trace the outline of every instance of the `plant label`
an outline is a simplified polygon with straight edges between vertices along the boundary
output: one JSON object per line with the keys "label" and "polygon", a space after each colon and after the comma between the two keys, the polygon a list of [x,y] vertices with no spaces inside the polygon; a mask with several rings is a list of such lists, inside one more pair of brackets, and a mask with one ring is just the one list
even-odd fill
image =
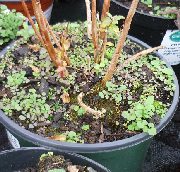
{"label": "plant label", "polygon": [[167,30],[162,42],[161,45],[165,47],[164,49],[161,49],[157,52],[162,55],[170,65],[176,65],[180,63],[180,30],[176,30],[170,31],[172,30]]}
{"label": "plant label", "polygon": [[6,130],[7,132],[7,136],[11,145],[14,149],[20,148],[20,146],[19,142],[10,132]]}

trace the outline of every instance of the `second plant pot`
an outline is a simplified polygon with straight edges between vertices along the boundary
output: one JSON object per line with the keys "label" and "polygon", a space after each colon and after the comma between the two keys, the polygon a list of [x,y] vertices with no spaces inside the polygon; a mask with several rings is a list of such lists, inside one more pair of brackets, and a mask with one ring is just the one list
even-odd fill
{"label": "second plant pot", "polygon": [[[133,19],[133,20],[129,34],[138,38],[145,42],[151,46],[156,46],[160,45],[163,38],[167,30],[170,29],[170,30],[177,29],[176,25],[175,27],[174,19],[168,19],[163,17],[155,16],[148,14],[147,14],[140,12],[137,11]],[[128,12],[129,8],[121,3],[117,0],[112,0],[111,3],[110,9],[110,13],[113,15],[119,15],[126,16]],[[101,12],[103,1],[104,0],[99,0],[98,3],[99,9]],[[122,24],[123,23],[120,23],[120,27]]]}
{"label": "second plant pot", "polygon": [[[25,13],[22,7],[21,2],[20,0],[3,0],[3,2],[0,2],[3,4],[7,6],[10,10],[14,9],[18,12],[20,12],[24,14],[25,16]],[[53,6],[53,1],[55,0],[41,0],[42,9],[44,12],[44,13],[48,20],[50,20],[52,10]],[[33,9],[31,3],[31,1],[27,1],[29,2],[26,2],[28,8],[31,16],[35,15],[33,13]]]}
{"label": "second plant pot", "polygon": [[49,152],[53,152],[53,155],[60,155],[69,160],[74,164],[72,165],[79,165],[93,168],[95,170],[98,172],[110,172],[110,171],[101,165],[87,158],[80,155],[72,154],[68,153],[64,153],[60,151],[54,151],[43,148],[39,148],[35,147],[37,148],[23,148],[15,150],[5,151],[0,153],[0,171],[3,172],[12,172],[26,169],[27,168],[36,168],[39,160],[42,154],[46,154]]}

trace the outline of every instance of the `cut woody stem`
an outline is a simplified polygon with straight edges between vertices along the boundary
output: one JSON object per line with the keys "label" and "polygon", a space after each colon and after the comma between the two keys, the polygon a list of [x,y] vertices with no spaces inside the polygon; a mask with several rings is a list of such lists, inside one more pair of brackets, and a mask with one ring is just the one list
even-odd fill
{"label": "cut woody stem", "polygon": [[107,12],[109,12],[110,4],[110,0],[104,0],[104,2],[101,16],[101,20],[102,20],[107,16]]}
{"label": "cut woody stem", "polygon": [[84,96],[84,93],[81,92],[78,96],[77,98],[78,102],[79,105],[87,112],[94,115],[96,118],[97,119],[101,117],[102,117],[102,115],[107,111],[104,109],[102,109],[102,111],[92,109],[92,108],[83,103],[83,100],[82,100]]}
{"label": "cut woody stem", "polygon": [[[101,39],[101,41],[98,41],[103,43],[99,46],[98,47],[98,48],[95,55],[95,61],[96,63],[100,63],[104,58],[105,51],[106,51],[107,35],[107,30],[103,30],[105,31],[100,31],[100,34],[99,39]],[[102,22],[105,17],[106,19],[107,14],[109,11],[110,4],[110,0],[104,0],[104,2],[101,16],[101,20]]]}
{"label": "cut woody stem", "polygon": [[[48,29],[47,30],[47,25],[46,25],[43,12],[41,8],[41,4],[40,4],[39,0],[37,1],[39,2],[34,2],[36,7],[37,13],[38,15],[39,13],[39,16],[40,22],[38,26],[39,26],[41,34],[46,46],[46,48],[52,60],[56,67],[58,67],[57,60],[57,56],[56,51],[51,41],[51,40]],[[31,2],[35,1],[37,0],[34,0]]]}
{"label": "cut woody stem", "polygon": [[97,29],[96,14],[96,0],[92,0],[92,38],[94,46],[94,57],[95,59],[94,60],[96,61],[96,56],[98,48],[98,38]]}
{"label": "cut woody stem", "polygon": [[87,30],[88,38],[91,39],[92,29],[91,15],[90,2],[90,0],[85,0],[86,5],[87,17]]}
{"label": "cut woody stem", "polygon": [[[159,47],[150,48],[142,51],[134,55],[123,62],[123,64],[118,66],[118,67],[117,69],[120,73],[122,69],[127,66],[130,62],[140,59],[141,58],[146,56],[144,55],[146,55],[153,52],[166,47],[162,46],[157,46]],[[130,77],[128,73],[129,72],[125,72],[125,77],[131,78],[132,81],[134,79]]]}
{"label": "cut woody stem", "polygon": [[158,50],[164,48],[164,46],[157,46],[159,47],[150,48],[142,51],[134,55],[130,58],[129,58],[126,60],[125,60],[123,64],[120,68],[124,68],[126,65],[132,61],[133,61],[137,60],[143,56],[147,55],[148,54]]}
{"label": "cut woody stem", "polygon": [[[61,41],[57,40],[56,36],[52,30],[46,18],[43,13],[42,9],[41,8],[40,1],[39,3],[39,9],[41,10],[39,10],[41,14],[41,16],[44,21],[45,26],[48,33],[50,33],[51,37],[53,38],[54,42],[57,46],[58,47],[58,51],[61,52],[62,56],[62,60],[66,61],[67,65],[70,65],[70,60],[68,56],[67,55],[66,50],[62,47],[65,45],[61,44],[63,45],[61,46],[59,42]],[[63,36],[62,39],[64,39]]]}
{"label": "cut woody stem", "polygon": [[[58,40],[57,39],[50,26],[46,18],[43,13],[42,8],[41,10],[41,5],[39,0],[32,0],[33,4],[34,10],[36,13],[37,18],[36,16],[36,18],[39,24],[40,25],[44,24],[42,25],[45,26],[41,28],[41,26],[40,29],[45,28],[45,31],[46,29],[49,34],[50,32],[50,36],[51,35],[59,50],[61,49],[61,47]],[[42,32],[44,32],[43,30]]]}
{"label": "cut woody stem", "polygon": [[[39,0],[32,0],[32,4],[34,13],[39,29],[39,31],[37,30],[31,17],[28,9],[26,4],[24,0],[21,0],[23,8],[34,30],[37,37],[47,51],[51,59],[56,67],[60,67],[63,63],[59,63],[59,59],[57,59],[57,49],[55,48],[54,47],[52,42],[51,41],[51,37],[57,46],[58,47],[58,51],[62,51],[62,48],[58,40],[52,30],[42,10],[41,5]],[[66,52],[63,52],[64,56],[63,56],[61,61],[65,60],[69,66],[70,62],[70,61],[68,57],[67,56]]]}
{"label": "cut woody stem", "polygon": [[51,44],[50,37],[48,41],[47,38],[48,37],[44,23],[44,21],[41,14],[39,7],[40,3],[35,0],[32,0],[32,4],[34,12],[34,14],[36,18],[39,28],[40,32],[36,29],[36,26],[35,26],[33,21],[29,13],[29,11],[26,4],[24,0],[21,0],[23,7],[24,11],[25,11],[32,26],[34,30],[36,35],[42,44],[47,50],[51,59],[53,62],[55,66],[57,66],[56,59],[56,55],[53,45]]}
{"label": "cut woody stem", "polygon": [[33,20],[32,19],[26,4],[24,1],[25,0],[21,0],[22,4],[22,6],[28,19],[30,23],[33,28],[36,35],[44,47],[45,47],[44,42],[40,34],[35,25]]}
{"label": "cut woody stem", "polygon": [[126,19],[125,22],[124,27],[121,34],[120,38],[117,44],[117,46],[115,50],[115,52],[112,58],[111,62],[107,71],[102,81],[102,82],[104,86],[106,82],[110,80],[111,80],[112,77],[115,72],[119,57],[124,45],[126,38],[128,34],[128,30],[129,31],[132,20],[133,17],[136,11],[136,10],[139,0],[133,0],[133,2],[132,3]]}
{"label": "cut woody stem", "polygon": [[99,138],[99,143],[102,143],[104,140],[104,127],[102,122],[101,121],[101,126],[99,127],[101,127],[100,131],[101,129],[101,134]]}

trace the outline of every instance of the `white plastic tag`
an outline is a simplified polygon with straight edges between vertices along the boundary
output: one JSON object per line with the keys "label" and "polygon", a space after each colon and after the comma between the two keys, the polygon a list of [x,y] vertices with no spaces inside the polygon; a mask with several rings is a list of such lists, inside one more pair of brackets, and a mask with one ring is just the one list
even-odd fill
{"label": "white plastic tag", "polygon": [[161,45],[165,46],[167,48],[161,49],[157,52],[162,55],[167,61],[170,65],[176,65],[180,63],[180,30],[176,30],[170,31],[172,30],[167,30],[162,42]]}
{"label": "white plastic tag", "polygon": [[19,142],[10,132],[6,130],[7,132],[7,134],[9,141],[13,148],[18,149],[16,148],[20,148],[20,146]]}

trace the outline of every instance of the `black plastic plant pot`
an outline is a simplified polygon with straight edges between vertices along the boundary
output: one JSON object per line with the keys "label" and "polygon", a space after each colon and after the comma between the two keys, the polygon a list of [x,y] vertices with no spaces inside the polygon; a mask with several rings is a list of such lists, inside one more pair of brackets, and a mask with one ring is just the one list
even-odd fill
{"label": "black plastic plant pot", "polygon": [[65,159],[69,159],[73,164],[78,165],[84,166],[91,167],[98,172],[110,172],[109,170],[98,163],[90,159],[77,154],[65,153],[57,150],[55,151],[49,150],[45,148],[32,147],[30,148],[25,148],[17,149],[6,151],[1,152],[0,155],[0,171],[3,172],[12,172],[22,170],[28,168],[36,168],[37,165],[39,161],[40,156],[45,153],[52,152],[53,152],[54,155],[60,155],[64,156]]}
{"label": "black plastic plant pot", "polygon": [[77,3],[77,0],[59,0],[59,2],[55,1],[54,0],[54,5],[52,13],[52,15],[50,23],[52,24],[56,24],[58,22],[65,22],[63,21],[70,22],[85,21],[86,19],[86,8],[85,1],[83,0],[79,0]]}
{"label": "black plastic plant pot", "polygon": [[[82,154],[102,164],[108,168],[113,172],[140,172],[142,169],[142,167],[145,157],[153,136],[151,136],[146,133],[141,133],[129,138],[112,142],[108,142],[92,144],[83,144],[63,142],[56,141],[48,139],[33,133],[21,127],[9,118],[0,110],[0,120],[7,130],[15,136],[19,142],[20,146],[29,146],[36,145],[54,149]],[[174,73],[174,83],[176,86],[171,106],[165,116],[156,127],[158,133],[169,123],[173,116],[178,104],[179,96],[179,87],[177,79]],[[140,45],[146,48],[150,48],[148,45],[133,37],[129,36],[128,38]],[[157,53],[154,54],[159,57],[163,60],[163,58]],[[169,68],[172,67],[166,63]]]}
{"label": "black plastic plant pot", "polygon": [[[148,14],[147,14],[140,12],[136,12],[135,16],[134,16],[133,20],[129,34],[138,38],[150,45],[152,46],[156,46],[160,45],[165,34],[168,29],[172,30],[178,28],[176,27],[173,19],[168,19],[163,17],[155,16]],[[113,15],[119,15],[126,16],[128,12],[129,8],[125,6],[117,0],[111,0],[110,13]],[[102,9],[102,5],[104,0],[99,0],[99,4],[98,5],[100,10]],[[122,25],[122,23],[119,24]]]}
{"label": "black plastic plant pot", "polygon": [[2,49],[0,49],[0,56],[5,53],[6,53],[6,52],[10,47],[11,49],[11,47],[14,43],[14,41],[10,41],[5,47],[4,45]]}

